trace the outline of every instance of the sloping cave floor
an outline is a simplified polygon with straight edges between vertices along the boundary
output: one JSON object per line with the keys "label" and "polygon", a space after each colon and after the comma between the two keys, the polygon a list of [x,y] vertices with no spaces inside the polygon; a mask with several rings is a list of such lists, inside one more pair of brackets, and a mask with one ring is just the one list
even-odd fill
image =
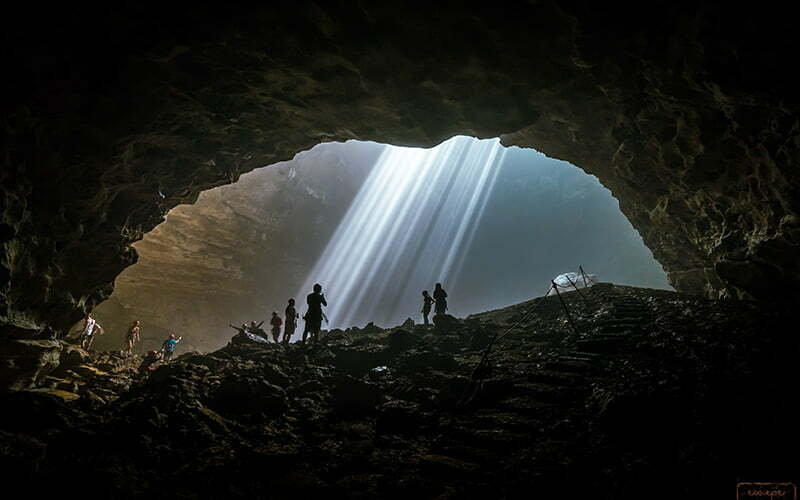
{"label": "sloping cave floor", "polygon": [[[599,284],[587,290],[563,294],[578,331],[572,329],[555,295],[461,320],[440,316],[436,328],[410,324],[387,330],[376,327],[331,333],[318,349],[255,343],[237,334],[226,347],[210,354],[187,353],[143,378],[135,375],[140,358],[88,352],[66,345],[60,366],[40,389],[3,393],[0,417],[0,471],[25,485],[27,493],[79,493],[82,497],[219,498],[657,498],[723,498],[741,480],[767,479],[791,480],[795,462],[786,459],[798,446],[792,411],[798,342],[786,312],[762,303],[709,300],[663,291]],[[476,385],[468,381],[490,336],[522,319],[520,327],[493,348],[490,373]]]}

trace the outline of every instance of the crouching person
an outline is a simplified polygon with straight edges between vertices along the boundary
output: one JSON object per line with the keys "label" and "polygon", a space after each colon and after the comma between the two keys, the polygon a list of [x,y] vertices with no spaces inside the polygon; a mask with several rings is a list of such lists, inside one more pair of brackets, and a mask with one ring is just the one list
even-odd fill
{"label": "crouching person", "polygon": [[154,364],[161,359],[161,352],[154,350],[149,350],[143,360],[138,369],[138,373],[143,376],[154,370]]}

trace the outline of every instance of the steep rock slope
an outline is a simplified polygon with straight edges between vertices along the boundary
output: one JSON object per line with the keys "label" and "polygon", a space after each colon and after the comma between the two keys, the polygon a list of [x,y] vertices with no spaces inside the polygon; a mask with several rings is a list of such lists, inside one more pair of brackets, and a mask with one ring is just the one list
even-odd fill
{"label": "steep rock slope", "polygon": [[[600,284],[581,293],[564,294],[574,329],[556,295],[465,319],[438,316],[436,328],[408,324],[387,331],[376,327],[331,332],[316,349],[256,343],[236,335],[225,348],[207,355],[188,353],[146,376],[117,385],[117,397],[93,398],[92,386],[111,391],[113,377],[125,377],[134,358],[107,357],[96,361],[115,376],[86,376],[89,368],[61,370],[61,389],[2,393],[3,404],[16,408],[0,416],[0,440],[5,472],[26,483],[29,493],[41,493],[53,484],[62,493],[78,489],[83,497],[230,498],[234,497],[419,498],[529,498],[532,491],[544,497],[641,498],[689,498],[725,495],[738,480],[768,476],[792,480],[793,461],[786,458],[797,446],[789,391],[793,359],[798,355],[798,339],[786,333],[780,311],[741,301],[709,301],[669,292]],[[515,325],[516,329],[494,346],[489,369],[474,371],[488,340]],[[81,394],[71,398],[63,384],[75,377]],[[90,472],[91,481],[74,481]]]}

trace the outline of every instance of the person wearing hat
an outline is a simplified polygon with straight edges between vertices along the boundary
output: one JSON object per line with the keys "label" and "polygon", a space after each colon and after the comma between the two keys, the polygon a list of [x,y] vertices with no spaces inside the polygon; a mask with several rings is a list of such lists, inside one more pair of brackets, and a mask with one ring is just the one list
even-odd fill
{"label": "person wearing hat", "polygon": [[181,341],[182,337],[176,337],[175,333],[170,333],[169,338],[165,340],[162,346],[163,360],[166,364],[169,361],[174,353],[177,344]]}

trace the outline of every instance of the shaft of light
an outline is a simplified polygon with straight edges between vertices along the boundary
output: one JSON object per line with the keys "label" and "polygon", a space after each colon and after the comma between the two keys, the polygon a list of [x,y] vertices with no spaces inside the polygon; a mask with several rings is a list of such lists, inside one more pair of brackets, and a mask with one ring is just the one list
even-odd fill
{"label": "shaft of light", "polygon": [[416,315],[418,310],[403,311],[395,309],[398,303],[409,303],[409,297],[417,297],[421,305],[421,289],[432,291],[434,283],[442,282],[446,290],[449,281],[454,281],[482,214],[505,152],[498,139],[482,140],[459,136],[430,149],[386,146],[300,291],[296,294],[299,309],[305,311],[305,296],[311,292],[314,283],[321,283],[328,302],[329,328],[344,328],[372,320],[390,321]]}

